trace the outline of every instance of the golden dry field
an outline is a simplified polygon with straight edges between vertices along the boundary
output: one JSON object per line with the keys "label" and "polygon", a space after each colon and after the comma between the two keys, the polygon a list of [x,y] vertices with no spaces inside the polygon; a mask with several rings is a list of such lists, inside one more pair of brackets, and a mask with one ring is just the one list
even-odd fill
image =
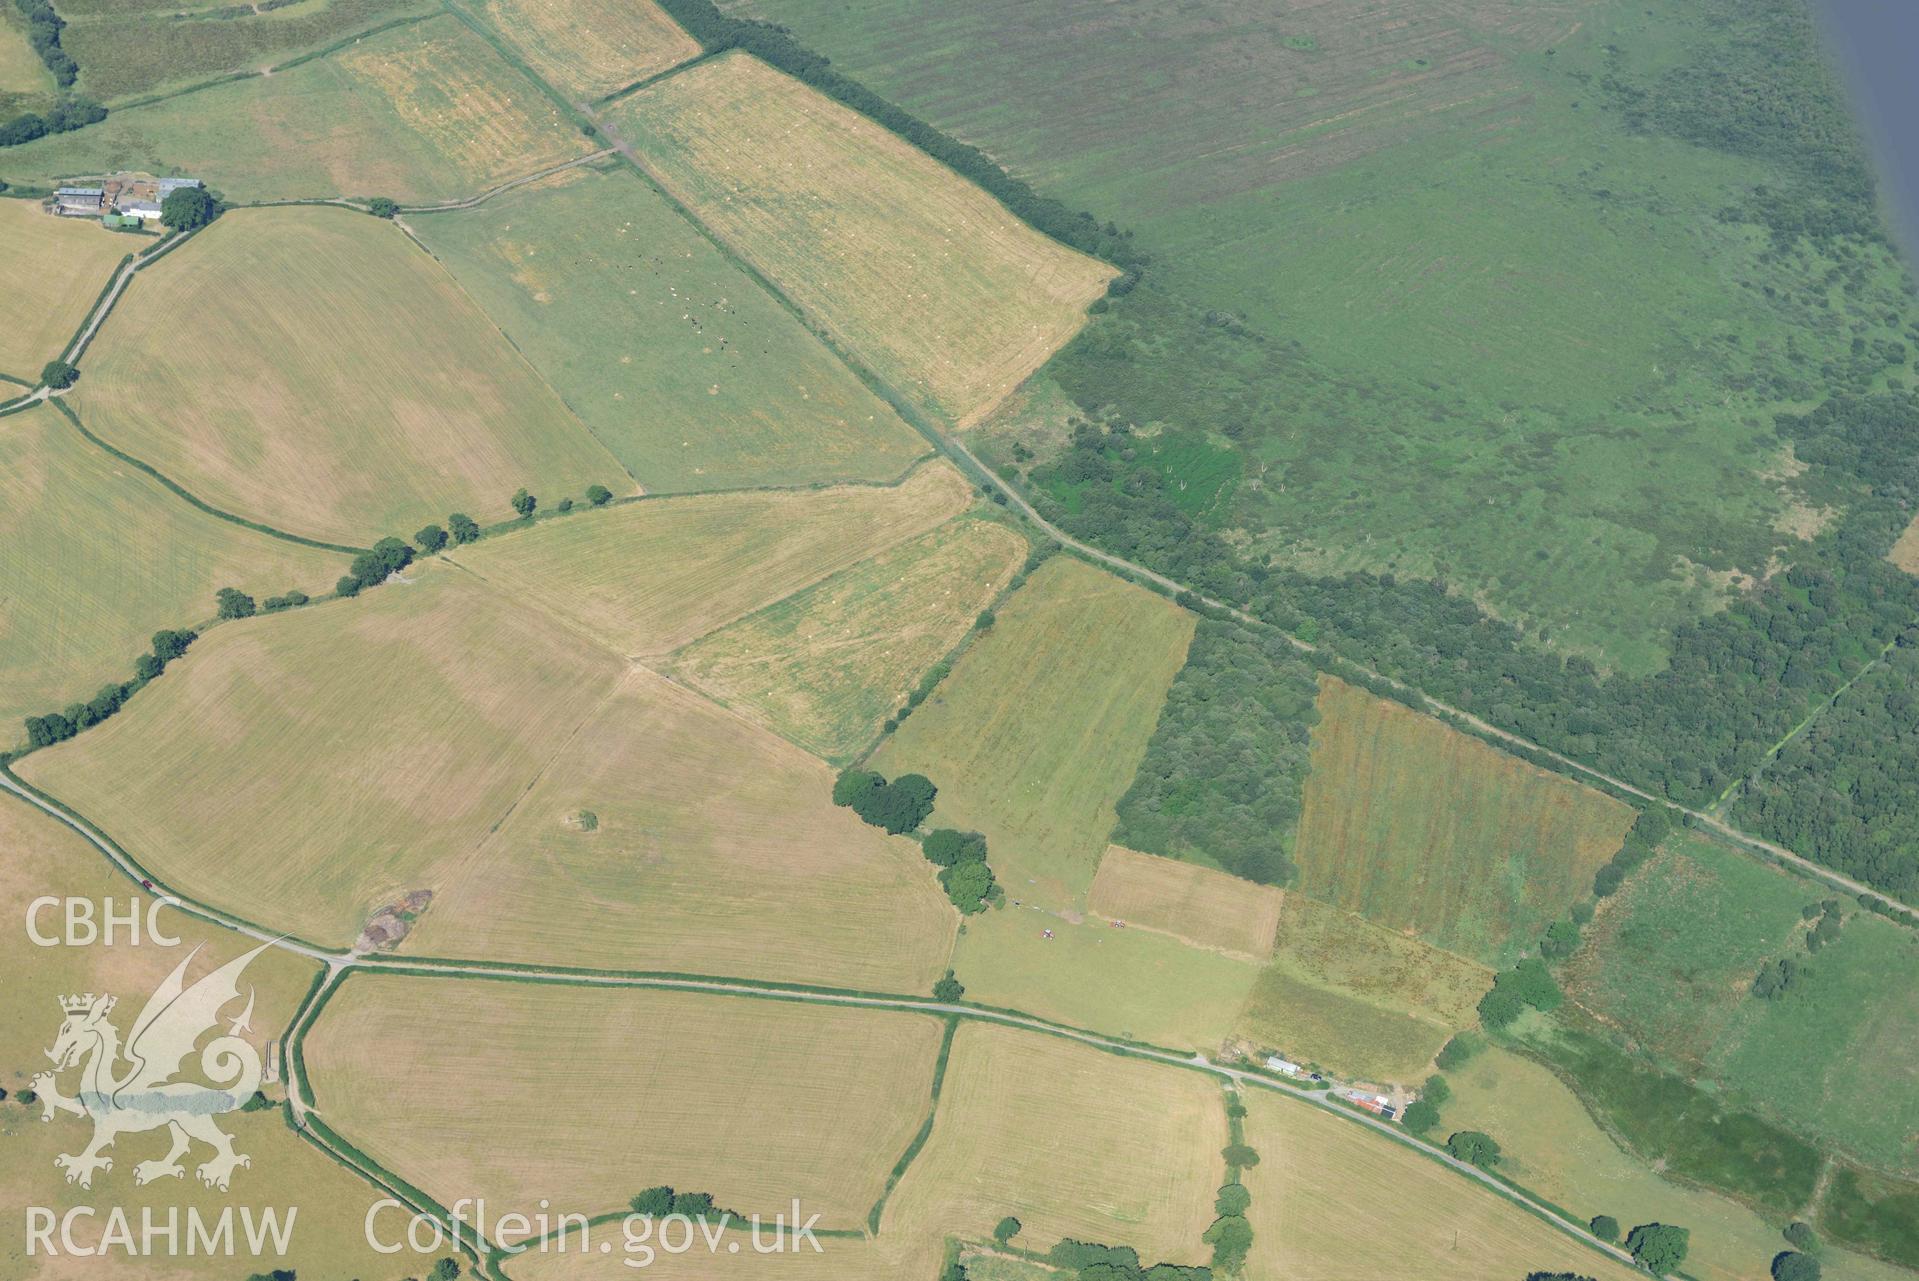
{"label": "golden dry field", "polygon": [[648,499],[490,539],[456,551],[459,562],[537,608],[564,618],[625,655],[660,655],[952,518],[972,503],[971,489],[953,468],[940,461],[917,470],[898,486],[852,486],[804,492],[768,492]]}
{"label": "golden dry field", "polygon": [[702,48],[650,0],[485,0],[485,15],[544,77],[574,97],[600,97],[697,56]]}
{"label": "golden dry field", "polygon": [[509,603],[455,567],[428,562],[358,598],[230,623],[211,631],[118,715],[71,741],[24,758],[16,772],[82,812],[137,855],[166,884],[256,922],[336,947],[352,943],[370,912],[412,888],[450,889],[443,868],[481,841],[617,681],[621,664],[537,613]]}
{"label": "golden dry field", "polygon": [[673,657],[676,673],[728,705],[737,707],[795,743],[830,760],[844,760],[866,745],[927,671],[958,643],[1019,567],[1029,545],[1021,535],[1001,524],[964,519],[907,542],[698,640]]}
{"label": "golden dry field", "polygon": [[1897,567],[1909,573],[1919,574],[1919,517],[1915,517],[1895,543],[1888,557]]}
{"label": "golden dry field", "polygon": [[859,1226],[928,1113],[942,1021],[926,1015],[682,992],[580,988],[520,982],[371,975],[352,978],[333,996],[303,1046],[318,1107],[331,1125],[386,1167],[447,1205],[460,1196],[487,1196],[491,1218],[511,1211],[598,1214],[624,1209],[635,1193],[656,1184],[711,1193],[718,1205],[742,1214],[786,1212],[795,1197],[829,1229]]}
{"label": "golden dry field", "polygon": [[296,587],[315,596],[328,589],[348,564],[343,555],[293,545],[201,513],[169,493],[154,480],[92,445],[52,407],[41,407],[0,419],[0,601],[0,749],[22,740],[21,717],[52,712],[94,695],[105,682],[131,679],[135,660],[158,629],[198,625],[215,615],[215,590],[229,585],[263,598]]}
{"label": "golden dry field", "polygon": [[880,126],[745,54],[731,53],[670,76],[621,102],[611,116],[651,175],[890,385],[948,421],[963,424],[986,412],[1076,333],[1114,270],[1057,243],[1019,221],[991,197]]}
{"label": "golden dry field", "polygon": [[1001,1217],[1011,1214],[1022,1222],[1021,1246],[1044,1251],[1062,1239],[1133,1245],[1147,1261],[1191,1264],[1204,1262],[1209,1250],[1199,1238],[1214,1216],[1212,1202],[1226,1171],[1221,1152],[1229,1137],[1219,1083],[1199,1073],[1110,1054],[1061,1038],[968,1022],[960,1027],[954,1042],[931,1137],[888,1202],[878,1239],[935,1235],[985,1240]]}
{"label": "golden dry field", "polygon": [[707,973],[909,992],[927,991],[946,965],[957,917],[915,844],[884,834],[831,803],[832,771],[800,749],[648,671],[634,668],[617,691],[574,729],[576,715],[550,716],[573,733],[517,797],[510,814],[495,812],[497,827],[445,870],[447,891],[405,946],[408,952],[593,967]]}
{"label": "golden dry field", "polygon": [[[594,149],[536,86],[503,61],[487,42],[449,15],[446,19],[416,24],[352,46],[337,55],[343,71],[357,80],[361,91],[372,90],[427,151],[471,180],[471,194]],[[345,192],[366,192],[365,186],[347,186]]]}
{"label": "golden dry field", "polygon": [[[298,1206],[288,1256],[163,1258],[143,1260],[139,1275],[159,1281],[232,1281],[236,1272],[290,1265],[305,1274],[381,1278],[426,1268],[431,1258],[377,1255],[365,1243],[360,1222],[379,1192],[295,1135],[278,1110],[227,1114],[217,1122],[253,1164],[234,1172],[228,1193],[202,1186],[192,1168],[211,1153],[196,1143],[183,1176],[136,1185],[134,1166],[167,1152],[165,1131],[124,1135],[111,1150],[115,1166],[97,1174],[90,1190],[67,1184],[53,1162],[57,1154],[81,1151],[91,1130],[87,1120],[61,1113],[52,1124],[41,1122],[41,1108],[15,1098],[48,1063],[44,1056],[62,1022],[61,997],[88,992],[113,994],[120,1002],[109,1018],[124,1034],[160,982],[198,947],[187,982],[251,950],[254,941],[167,909],[156,920],[179,946],[157,945],[143,932],[137,945],[119,931],[113,944],[35,947],[25,928],[29,903],[46,895],[91,900],[97,921],[108,899],[118,913],[137,903],[144,930],[149,899],[83,838],[14,796],[0,798],[0,910],[6,919],[0,945],[7,981],[0,985],[0,1083],[10,1096],[0,1103],[0,1194],[10,1206],[44,1206],[59,1215],[80,1206],[122,1206],[137,1227],[141,1212],[195,1209],[211,1220],[229,1205],[238,1213]],[[250,963],[241,981],[256,994],[249,1040],[263,1055],[307,992],[318,966],[271,948]],[[96,1281],[103,1271],[100,1259],[24,1255],[24,1235],[16,1230],[0,1241],[0,1274],[23,1281]],[[106,1222],[98,1217],[75,1228],[78,1244],[97,1242]],[[41,933],[61,934],[61,911],[56,906],[36,918]],[[77,1094],[80,1077],[75,1070],[57,1078],[63,1093]],[[107,1268],[125,1267],[124,1256],[114,1254]]]}
{"label": "golden dry field", "polygon": [[[0,198],[0,324],[0,373],[30,382],[37,381],[43,364],[61,355],[123,256],[153,243],[148,239],[109,232],[93,219],[68,219],[42,214],[34,201]],[[0,385],[0,398],[10,398],[15,392]],[[9,33],[0,26],[0,41]]]}
{"label": "golden dry field", "polygon": [[998,1006],[1019,1009],[1062,1023],[1179,1050],[1217,1051],[1228,1036],[1262,971],[1252,959],[1189,945],[1164,934],[1136,928],[1116,929],[1109,919],[1050,913],[1015,901],[1019,892],[1011,889],[1006,907],[967,918],[951,962],[971,999]]}
{"label": "golden dry field", "polygon": [[1634,814],[1629,806],[1489,747],[1432,719],[1323,675],[1295,852],[1300,889],[1392,929],[1412,932],[1438,946],[1490,965],[1508,964],[1553,919],[1590,891],[1592,875],[1619,846]]}
{"label": "golden dry field", "polygon": [[1425,1281],[1487,1281],[1494,1278],[1521,1278],[1533,1271],[1569,1271],[1601,1281],[1626,1281],[1644,1274],[1585,1245],[1498,1194],[1427,1157],[1312,1105],[1253,1090],[1246,1099],[1245,1138],[1262,1159],[1241,1177],[1252,1198],[1247,1215],[1255,1231],[1247,1275],[1302,1281],[1371,1281],[1415,1277]]}
{"label": "golden dry field", "polygon": [[1125,921],[1127,925],[1165,932],[1189,943],[1259,959],[1270,955],[1285,896],[1283,890],[1253,883],[1220,871],[1192,863],[1137,852],[1118,845],[1108,846],[1089,892],[1088,905],[1091,914]]}
{"label": "golden dry field", "polygon": [[0,177],[17,182],[126,169],[194,174],[233,200],[386,196],[410,204],[461,200],[533,171],[586,154],[596,147],[480,35],[448,13],[357,40],[340,52],[275,71],[112,112],[104,122],[0,151]]}
{"label": "golden dry field", "polygon": [[1475,1024],[1477,1001],[1492,983],[1490,969],[1296,892],[1287,894],[1279,919],[1273,963],[1263,973],[1240,1019],[1239,1034],[1262,1045],[1281,1049],[1289,1058],[1380,1081],[1411,1081],[1424,1074],[1434,1054],[1455,1030]]}
{"label": "golden dry field", "polygon": [[522,485],[549,502],[598,482],[627,493],[633,482],[436,263],[393,225],[339,208],[236,209],[135,281],[102,328],[72,399],[92,430],[217,507],[305,536],[354,545],[413,530],[462,509],[485,523],[512,515],[507,500]]}
{"label": "golden dry field", "polygon": [[876,753],[872,766],[888,776],[917,770],[941,789],[930,825],[980,830],[989,837],[991,862],[1008,894],[1056,906],[1075,906],[1092,880],[1114,822],[1114,807],[1132,779],[1195,629],[1194,617],[1166,600],[1064,554],[1048,561],[1003,605],[995,626],[964,654],[949,677]]}

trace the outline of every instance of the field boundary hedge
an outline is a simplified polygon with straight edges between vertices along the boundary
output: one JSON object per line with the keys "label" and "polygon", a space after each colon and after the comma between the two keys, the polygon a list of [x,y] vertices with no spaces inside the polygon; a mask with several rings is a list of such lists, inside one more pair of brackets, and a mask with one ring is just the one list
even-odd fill
{"label": "field boundary hedge", "polygon": [[867,1232],[878,1236],[884,1209],[890,1197],[931,1136],[937,1116],[943,1084],[960,1019],[959,1015],[948,1015],[945,1021],[945,1028],[935,1062],[928,1110],[925,1120],[889,1173],[883,1191],[867,1215]]}
{"label": "field boundary hedge", "polygon": [[61,400],[49,398],[49,402],[91,443],[120,461],[135,468],[158,482],[176,496],[203,513],[276,539],[305,547],[350,555],[358,555],[371,549],[314,540],[230,513],[205,502],[149,464],[115,447],[86,428],[76,413]]}

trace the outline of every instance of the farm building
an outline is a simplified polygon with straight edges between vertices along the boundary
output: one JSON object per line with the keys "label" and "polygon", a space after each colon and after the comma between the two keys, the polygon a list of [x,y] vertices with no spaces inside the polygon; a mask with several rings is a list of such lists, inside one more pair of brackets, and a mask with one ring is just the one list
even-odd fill
{"label": "farm building", "polygon": [[47,212],[60,216],[101,217],[118,214],[149,222],[159,220],[162,203],[172,193],[183,188],[200,188],[200,179],[188,177],[157,178],[143,173],[120,172],[100,180],[98,185],[78,185],[61,187],[44,207]]}
{"label": "farm building", "polygon": [[104,188],[90,186],[60,187],[56,192],[51,211],[61,216],[96,216],[105,211]]}

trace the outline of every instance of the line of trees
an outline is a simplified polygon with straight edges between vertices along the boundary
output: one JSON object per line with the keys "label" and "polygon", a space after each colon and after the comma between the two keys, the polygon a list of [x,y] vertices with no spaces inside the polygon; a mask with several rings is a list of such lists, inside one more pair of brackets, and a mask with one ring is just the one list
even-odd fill
{"label": "line of trees", "polygon": [[1056,1268],[1070,1270],[1079,1281],[1209,1281],[1212,1275],[1211,1268],[1160,1263],[1149,1267],[1142,1264],[1137,1251],[1129,1246],[1117,1246],[1086,1242],[1069,1238],[1061,1241],[1046,1253],[1045,1261]]}
{"label": "line of trees", "polygon": [[414,558],[414,548],[394,536],[379,539],[371,549],[356,556],[349,569],[336,583],[336,595],[346,598],[357,596],[362,590],[382,583],[392,574],[411,564]]}
{"label": "line of trees", "polygon": [[168,664],[183,655],[197,637],[193,630],[177,629],[156,632],[151,639],[151,649],[136,660],[134,678],[104,686],[92,700],[70,704],[62,711],[24,718],[29,749],[36,749],[66,740],[117,713],[134,693],[159,676]]}
{"label": "line of trees", "polygon": [[1228,1095],[1227,1109],[1234,1139],[1221,1151],[1227,1167],[1227,1178],[1216,1194],[1215,1206],[1216,1218],[1202,1234],[1202,1241],[1212,1247],[1211,1266],[1215,1271],[1237,1274],[1245,1262],[1254,1239],[1254,1232],[1246,1213],[1252,1199],[1241,1178],[1243,1171],[1259,1164],[1259,1152],[1244,1142],[1241,1124],[1247,1111],[1236,1095]]}
{"label": "line of trees", "polygon": [[47,0],[14,0],[15,9],[26,19],[28,43],[62,89],[70,88],[77,80],[78,66],[61,44],[61,33],[66,25]]}
{"label": "line of trees", "polygon": [[659,1185],[646,1189],[631,1199],[630,1206],[634,1213],[653,1218],[677,1215],[696,1220],[723,1220],[740,1217],[733,1212],[717,1207],[711,1194],[703,1192],[681,1192],[668,1185]]}

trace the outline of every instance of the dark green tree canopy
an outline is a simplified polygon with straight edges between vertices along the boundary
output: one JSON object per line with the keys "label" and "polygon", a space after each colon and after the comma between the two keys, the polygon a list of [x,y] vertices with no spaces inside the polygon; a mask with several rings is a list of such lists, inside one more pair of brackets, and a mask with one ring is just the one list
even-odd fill
{"label": "dark green tree canopy", "polygon": [[836,780],[833,797],[836,804],[852,808],[863,820],[892,834],[901,834],[915,830],[932,811],[936,788],[924,775],[905,774],[889,782],[875,771],[847,770]]}
{"label": "dark green tree canopy", "polygon": [[1447,1148],[1450,1154],[1457,1159],[1485,1169],[1491,1169],[1499,1163],[1502,1153],[1497,1142],[1490,1136],[1478,1131],[1462,1131],[1453,1133],[1447,1140]]}
{"label": "dark green tree canopy", "polygon": [[168,194],[161,204],[161,219],[164,225],[175,231],[191,231],[207,225],[219,215],[219,206],[202,187],[180,187]]}
{"label": "dark green tree canopy", "polygon": [[254,598],[231,587],[222,587],[216,594],[217,616],[223,620],[250,617],[256,612],[256,603]]}
{"label": "dark green tree canopy", "polygon": [[1658,1275],[1664,1275],[1675,1270],[1684,1262],[1689,1250],[1689,1229],[1655,1222],[1636,1226],[1628,1236],[1626,1244],[1633,1257],[1641,1266]]}
{"label": "dark green tree canopy", "polygon": [[1770,1270],[1773,1281],[1820,1281],[1822,1269],[1819,1259],[1810,1254],[1791,1251],[1779,1253],[1772,1261]]}

